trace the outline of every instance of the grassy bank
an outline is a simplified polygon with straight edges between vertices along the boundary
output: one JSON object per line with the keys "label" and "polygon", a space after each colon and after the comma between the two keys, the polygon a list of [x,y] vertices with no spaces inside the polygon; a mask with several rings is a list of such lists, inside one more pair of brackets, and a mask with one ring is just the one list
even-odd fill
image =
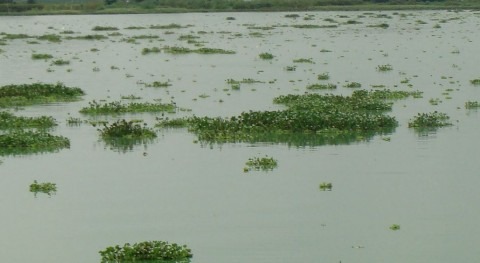
{"label": "grassy bank", "polygon": [[275,11],[359,11],[382,10],[480,10],[480,1],[468,0],[463,1],[449,0],[427,1],[405,0],[316,0],[298,0],[294,1],[288,0],[254,0],[250,1],[240,0],[229,0],[231,1],[217,0],[169,1],[170,0],[136,0],[132,1],[118,0],[83,0],[68,2],[70,3],[43,0],[35,1],[30,1],[31,3],[27,3],[20,1],[4,0],[0,0],[0,15],[36,15],[59,14],[131,14],[154,13],[173,13],[196,12],[216,12]]}

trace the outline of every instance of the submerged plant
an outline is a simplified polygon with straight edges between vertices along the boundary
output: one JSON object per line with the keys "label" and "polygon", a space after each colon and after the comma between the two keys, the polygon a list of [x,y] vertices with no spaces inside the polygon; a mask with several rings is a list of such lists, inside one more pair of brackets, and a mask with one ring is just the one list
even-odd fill
{"label": "submerged plant", "polygon": [[264,156],[266,157],[255,157],[249,158],[247,162],[246,163],[246,169],[243,170],[246,172],[252,170],[257,170],[268,171],[272,170],[278,166],[278,162],[272,157]]}
{"label": "submerged plant", "polygon": [[132,262],[142,261],[142,262],[147,260],[155,262],[160,261],[165,262],[179,262],[188,261],[193,255],[190,249],[185,245],[179,245],[175,243],[170,243],[163,241],[146,241],[132,244],[127,243],[122,246],[117,245],[112,247],[107,247],[105,250],[99,251],[102,263]]}
{"label": "submerged plant", "polygon": [[21,106],[54,102],[65,102],[77,100],[86,93],[79,88],[66,87],[64,84],[60,83],[54,84],[34,83],[32,84],[8,85],[0,87],[0,107],[6,107]]}
{"label": "submerged plant", "polygon": [[56,185],[57,184],[48,182],[44,183],[38,183],[37,180],[34,180],[34,181],[29,187],[30,192],[34,193],[35,195],[39,193],[44,193],[50,196],[55,193],[56,193],[57,189]]}
{"label": "submerged plant", "polygon": [[419,114],[412,119],[414,120],[409,121],[408,126],[408,127],[415,128],[432,128],[448,126],[452,125],[453,124],[449,121],[450,117],[446,114],[435,111],[431,113],[417,113]]}

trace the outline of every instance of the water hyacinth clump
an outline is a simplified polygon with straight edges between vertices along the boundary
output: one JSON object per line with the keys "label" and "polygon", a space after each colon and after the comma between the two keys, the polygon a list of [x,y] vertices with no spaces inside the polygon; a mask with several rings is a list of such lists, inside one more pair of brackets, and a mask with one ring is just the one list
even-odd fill
{"label": "water hyacinth clump", "polygon": [[327,90],[336,89],[337,87],[337,85],[330,83],[326,84],[312,84],[307,86],[306,89],[313,90]]}
{"label": "water hyacinth clump", "polygon": [[270,171],[277,167],[278,166],[278,162],[272,157],[267,156],[263,157],[255,157],[249,158],[247,162],[246,163],[246,167],[244,168],[244,172],[247,172],[253,169],[253,170]]}
{"label": "water hyacinth clump", "polygon": [[123,119],[118,121],[117,121],[110,125],[104,124],[104,127],[101,129],[99,129],[101,136],[105,139],[152,139],[156,137],[156,133],[151,128],[143,127],[139,124],[133,121],[127,121]]}
{"label": "water hyacinth clump", "polygon": [[33,180],[35,181],[29,186],[30,193],[31,192],[35,194],[35,196],[39,193],[43,193],[48,195],[50,196],[55,193],[56,193],[57,189],[56,185],[57,184],[48,182],[44,183],[38,183],[37,180]]}
{"label": "water hyacinth clump", "polygon": [[42,129],[46,129],[51,128],[57,125],[56,120],[49,116],[31,117],[16,116],[8,112],[2,111],[0,114],[0,130],[13,129],[37,128]]}
{"label": "water hyacinth clump", "polygon": [[167,112],[171,113],[175,112],[177,106],[173,103],[166,104],[158,103],[150,103],[146,102],[140,103],[135,102],[125,103],[118,101],[104,103],[100,103],[94,100],[95,101],[90,102],[88,107],[82,108],[79,112],[83,114],[88,114],[92,115],[99,114],[114,114],[135,113],[152,112],[150,113],[161,112]]}
{"label": "water hyacinth clump", "polygon": [[75,101],[85,94],[84,91],[79,88],[66,87],[64,84],[60,83],[54,84],[35,83],[31,84],[9,85],[0,87],[0,107],[7,107],[22,106],[55,102],[64,102]]}
{"label": "water hyacinth clump", "polygon": [[450,117],[446,114],[435,111],[436,112],[428,113],[417,113],[419,114],[412,119],[414,120],[410,120],[408,124],[408,127],[415,128],[434,128],[439,127],[450,126],[453,124],[449,121]]}
{"label": "water hyacinth clump", "polygon": [[69,139],[62,136],[57,136],[41,131],[31,131],[15,130],[4,134],[0,134],[0,155],[40,153],[43,152],[53,152],[62,149],[70,147],[70,143]]}
{"label": "water hyacinth clump", "polygon": [[117,245],[108,247],[105,250],[99,251],[102,263],[134,262],[152,261],[153,262],[189,262],[189,260],[193,255],[190,249],[185,245],[179,245],[175,243],[170,243],[163,241],[145,241],[139,243],[131,244],[127,243],[122,246]]}

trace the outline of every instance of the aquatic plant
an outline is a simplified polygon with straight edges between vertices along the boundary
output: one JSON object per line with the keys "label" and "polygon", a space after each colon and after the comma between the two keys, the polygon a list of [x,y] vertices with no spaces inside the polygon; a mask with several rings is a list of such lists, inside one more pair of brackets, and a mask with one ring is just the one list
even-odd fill
{"label": "aquatic plant", "polygon": [[167,118],[165,119],[159,119],[159,122],[155,125],[156,127],[167,128],[183,128],[188,127],[189,123],[190,120],[187,118],[177,118],[171,119]]}
{"label": "aquatic plant", "polygon": [[384,72],[393,70],[393,68],[390,64],[386,64],[384,65],[378,65],[376,69],[378,70],[376,71]]}
{"label": "aquatic plant", "polygon": [[453,124],[449,121],[450,117],[446,114],[435,111],[431,113],[419,113],[413,118],[414,119],[409,121],[408,126],[408,127],[413,128],[432,128],[448,126],[452,125]]}
{"label": "aquatic plant", "polygon": [[130,262],[145,261],[149,261],[158,262],[156,261],[179,262],[188,261],[193,255],[190,249],[185,245],[179,245],[175,243],[170,243],[163,241],[145,241],[143,242],[131,244],[127,243],[122,246],[117,245],[108,247],[105,249],[99,252],[101,256],[101,262],[104,263]]}
{"label": "aquatic plant", "polygon": [[70,144],[69,139],[61,136],[55,136],[43,131],[31,131],[15,130],[4,134],[0,134],[0,155],[17,154],[24,154],[44,152],[51,152],[59,150],[65,148],[69,148]]}
{"label": "aquatic plant", "polygon": [[165,25],[152,25],[148,28],[153,29],[178,29],[191,27],[193,25],[189,25],[183,26],[179,24],[173,23]]}
{"label": "aquatic plant", "polygon": [[332,183],[323,182],[319,185],[319,189],[323,191],[331,191],[333,186]]}
{"label": "aquatic plant", "polygon": [[362,86],[361,83],[355,82],[350,82],[346,84],[345,83],[344,87],[349,88],[360,88]]}
{"label": "aquatic plant", "polygon": [[52,61],[51,65],[58,65],[56,66],[69,65],[70,63],[70,61],[61,59],[56,60]]}
{"label": "aquatic plant", "polygon": [[315,64],[315,63],[311,58],[305,59],[307,58],[298,58],[300,59],[295,59],[294,58],[293,63],[306,63]]}
{"label": "aquatic plant", "polygon": [[472,79],[474,80],[470,80],[470,83],[473,85],[480,85],[480,79]]}
{"label": "aquatic plant", "polygon": [[312,84],[307,86],[306,89],[313,90],[317,90],[336,89],[337,87],[337,85],[330,83],[326,84]]}
{"label": "aquatic plant", "polygon": [[142,55],[145,55],[151,53],[160,53],[161,51],[161,49],[157,47],[152,47],[154,48],[143,48],[142,51]]}
{"label": "aquatic plant", "polygon": [[131,113],[154,112],[175,112],[177,106],[173,103],[166,104],[158,103],[151,103],[145,102],[141,103],[137,102],[123,103],[119,101],[100,103],[94,100],[94,101],[89,102],[89,106],[82,108],[79,112],[83,114],[118,114]]}
{"label": "aquatic plant", "polygon": [[380,28],[381,28],[385,29],[389,27],[389,24],[385,23],[381,23],[381,24],[368,25],[367,27]]}
{"label": "aquatic plant", "polygon": [[74,36],[69,36],[65,39],[69,39],[86,40],[100,40],[107,39],[108,37],[104,35],[96,34],[90,35],[91,34],[87,35],[79,36],[72,37]]}
{"label": "aquatic plant", "polygon": [[53,58],[53,56],[49,54],[45,54],[35,53],[33,54],[32,54],[31,58],[35,60],[39,60],[41,59],[45,60]]}
{"label": "aquatic plant", "polygon": [[245,164],[248,170],[243,169],[245,170],[243,171],[257,170],[268,171],[272,170],[278,166],[278,161],[273,158],[273,157],[266,156],[264,157],[255,157],[249,158],[247,162]]}
{"label": "aquatic plant", "polygon": [[317,76],[317,79],[320,80],[328,80],[330,77],[328,72],[324,73],[322,73]]}
{"label": "aquatic plant", "polygon": [[70,126],[78,126],[82,124],[84,122],[79,118],[70,117],[66,119],[66,124]]}
{"label": "aquatic plant", "polygon": [[0,87],[0,107],[6,107],[21,106],[54,102],[62,102],[75,101],[85,94],[84,91],[79,88],[68,87],[61,83],[54,84],[38,83],[34,83],[32,84],[8,85]]}
{"label": "aquatic plant", "polygon": [[137,123],[133,121],[127,121],[123,119],[117,121],[110,125],[104,124],[103,128],[99,130],[102,138],[107,139],[151,139],[156,137],[156,133],[152,129],[144,127]]}
{"label": "aquatic plant", "polygon": [[54,183],[49,182],[43,183],[38,183],[37,179],[36,181],[35,179],[34,181],[29,187],[30,192],[34,193],[36,195],[35,196],[39,193],[44,193],[50,196],[55,193],[56,193],[57,189],[56,184]]}
{"label": "aquatic plant", "polygon": [[480,102],[478,101],[467,101],[465,104],[465,108],[468,109],[473,109],[480,108]]}
{"label": "aquatic plant", "polygon": [[257,80],[250,78],[243,78],[242,80],[228,79],[225,81],[229,84],[246,84],[261,83],[265,83],[262,81]]}
{"label": "aquatic plant", "polygon": [[264,53],[260,53],[259,56],[261,59],[268,60],[272,59],[275,57],[270,53],[266,53],[266,52]]}
{"label": "aquatic plant", "polygon": [[116,27],[108,26],[96,26],[91,29],[94,31],[115,31],[120,30]]}
{"label": "aquatic plant", "polygon": [[56,120],[49,116],[31,117],[16,116],[3,110],[0,114],[0,130],[13,129],[22,129],[33,128],[46,129],[51,128],[57,125]]}
{"label": "aquatic plant", "polygon": [[40,40],[45,40],[50,42],[57,43],[61,42],[61,36],[53,34],[45,34],[47,35],[38,36],[37,39]]}
{"label": "aquatic plant", "polygon": [[233,54],[237,53],[235,51],[227,50],[216,48],[209,48],[205,47],[197,49],[191,49],[183,47],[171,47],[167,46],[162,49],[163,50],[167,53],[174,54],[187,54],[191,53],[202,54]]}
{"label": "aquatic plant", "polygon": [[395,230],[393,231],[400,230],[400,225],[396,224],[392,224],[389,228],[391,230]]}
{"label": "aquatic plant", "polygon": [[165,82],[155,81],[151,83],[145,83],[145,87],[168,87],[172,85],[170,82]]}

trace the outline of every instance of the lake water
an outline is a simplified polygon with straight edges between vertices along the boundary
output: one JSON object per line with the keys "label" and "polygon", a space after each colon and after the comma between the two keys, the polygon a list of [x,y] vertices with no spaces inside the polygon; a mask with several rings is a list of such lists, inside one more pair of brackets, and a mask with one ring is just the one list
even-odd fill
{"label": "lake water", "polygon": [[[479,78],[480,44],[480,12],[425,11],[419,12],[300,12],[298,18],[285,17],[286,13],[240,13],[0,17],[0,32],[33,36],[56,34],[63,36],[60,44],[31,38],[0,41],[0,85],[40,82],[51,83],[61,82],[68,86],[81,88],[88,94],[79,102],[26,107],[13,113],[24,116],[52,115],[60,124],[52,133],[69,137],[72,147],[56,153],[16,156],[0,156],[1,262],[52,262],[88,263],[100,262],[98,251],[112,245],[157,240],[186,244],[193,250],[193,263],[280,262],[355,262],[426,263],[475,262],[479,260],[480,182],[479,141],[480,117],[477,111],[464,109],[465,101],[480,101],[480,88],[469,81]],[[271,100],[280,95],[306,93],[308,84],[333,83],[339,87],[327,93],[349,95],[353,90],[342,86],[348,82],[360,82],[364,90],[380,85],[393,90],[423,91],[423,98],[396,101],[390,114],[399,121],[399,127],[390,135],[348,145],[327,145],[311,147],[295,147],[288,144],[246,143],[204,145],[196,142],[196,136],[183,129],[159,130],[156,141],[125,151],[112,149],[101,141],[97,129],[86,123],[79,126],[67,126],[66,119],[72,117],[88,120],[142,119],[152,128],[160,114],[143,114],[91,118],[77,112],[93,100],[119,101],[122,95],[136,95],[149,102],[160,99],[190,110],[166,115],[171,118],[185,116],[233,116],[249,110],[274,110],[282,108]],[[174,55],[163,53],[141,55],[144,48],[171,46],[196,47],[178,38],[182,35],[194,35],[206,47],[236,51],[234,55]],[[447,112],[454,125],[421,135],[406,125],[418,112]],[[278,160],[279,167],[269,172],[254,171],[243,173],[245,162],[252,157],[266,155]],[[34,180],[57,183],[58,191],[51,196],[29,193],[29,186]],[[31,60],[32,53],[45,53],[71,62],[64,66],[51,65],[51,61]],[[258,79],[264,83],[242,84],[240,90],[231,90],[226,80]],[[90,41],[66,38],[94,34],[109,35],[107,39]],[[167,88],[149,88],[142,84],[168,80],[173,85]],[[178,29],[150,29],[150,25],[168,25],[172,22],[186,27]],[[118,26],[118,31],[91,31],[94,26]],[[333,191],[319,191],[321,182],[332,182]],[[159,38],[124,41],[131,36],[159,36]],[[394,69],[388,72],[378,72],[375,67],[390,64]],[[274,54],[274,60],[261,60],[258,55],[264,52]],[[296,28],[292,25],[308,25],[336,26],[336,27]],[[329,72],[329,81],[317,81],[318,74]],[[293,63],[302,57],[315,63]],[[392,224],[401,225],[400,231],[389,230]],[[389,28],[370,27],[387,23]],[[146,29],[125,29],[139,26]],[[293,65],[296,71],[286,71]]]}

